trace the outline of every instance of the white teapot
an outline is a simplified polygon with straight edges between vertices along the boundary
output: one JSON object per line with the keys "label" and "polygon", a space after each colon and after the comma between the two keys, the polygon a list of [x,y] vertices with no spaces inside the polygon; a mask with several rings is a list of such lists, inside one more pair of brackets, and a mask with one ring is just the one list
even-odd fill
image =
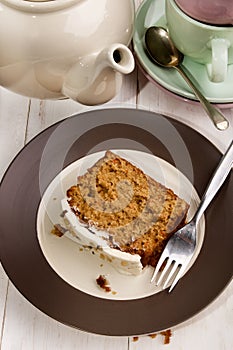
{"label": "white teapot", "polygon": [[114,97],[121,87],[122,75],[132,72],[134,68],[134,59],[131,51],[127,47],[132,37],[135,11],[133,0],[0,0],[0,85],[19,94],[40,99],[54,99],[71,98],[83,104],[91,105],[103,103]]}

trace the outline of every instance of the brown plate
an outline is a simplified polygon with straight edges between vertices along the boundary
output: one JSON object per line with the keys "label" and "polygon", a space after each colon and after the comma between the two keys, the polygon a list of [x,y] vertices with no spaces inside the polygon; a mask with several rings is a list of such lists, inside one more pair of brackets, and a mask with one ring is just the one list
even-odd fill
{"label": "brown plate", "polygon": [[0,258],[7,275],[19,291],[35,306],[46,314],[63,323],[89,332],[114,336],[118,335],[123,336],[147,334],[172,327],[188,319],[198,313],[218,296],[231,280],[233,267],[233,223],[232,218],[233,198],[232,194],[233,186],[232,172],[206,213],[206,227],[205,238],[202,249],[195,263],[189,271],[181,280],[170,295],[165,291],[147,297],[134,300],[110,300],[89,295],[71,286],[58,276],[46,261],[38,243],[36,228],[37,211],[42,195],[49,184],[62,169],[76,160],[88,154],[107,149],[135,149],[150,153],[164,159],[174,165],[188,177],[201,196],[209,179],[222,154],[202,136],[187,126],[170,118],[147,111],[120,108],[90,111],[66,119],[50,127],[38,135],[22,149],[10,165],[2,180],[0,190]]}

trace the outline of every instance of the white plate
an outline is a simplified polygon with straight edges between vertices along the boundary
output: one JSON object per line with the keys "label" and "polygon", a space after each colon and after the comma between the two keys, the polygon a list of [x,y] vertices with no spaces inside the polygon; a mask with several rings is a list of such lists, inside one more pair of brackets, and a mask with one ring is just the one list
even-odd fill
{"label": "white plate", "polygon": [[[100,158],[104,155],[104,152],[98,152],[87,156],[74,162],[62,171],[50,184],[44,194],[39,207],[37,217],[37,231],[39,243],[45,257],[49,264],[60,277],[72,286],[88,294],[101,298],[120,300],[128,300],[141,298],[152,295],[160,291],[160,288],[150,281],[153,271],[153,267],[146,267],[140,276],[129,276],[121,274],[112,266],[107,262],[94,255],[92,249],[84,250],[76,243],[66,237],[57,237],[51,233],[54,224],[58,223],[61,212],[62,211],[60,202],[66,195],[66,190],[71,186],[76,184],[77,176],[82,174]],[[133,150],[114,150],[112,151],[139,167],[148,175],[171,189],[180,197],[190,204],[190,208],[188,214],[188,218],[192,217],[200,200],[196,191],[188,179],[172,165],[162,159],[150,154]],[[204,237],[204,219],[203,217],[198,229],[197,247],[193,258],[187,270],[192,266],[200,251]],[[107,293],[97,286],[96,279],[100,274],[105,275],[109,281],[113,292]]]}

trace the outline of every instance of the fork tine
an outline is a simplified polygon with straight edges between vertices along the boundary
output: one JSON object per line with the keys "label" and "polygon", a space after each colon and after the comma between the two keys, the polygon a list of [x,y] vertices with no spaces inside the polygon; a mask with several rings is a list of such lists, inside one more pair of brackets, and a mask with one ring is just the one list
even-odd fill
{"label": "fork tine", "polygon": [[172,284],[169,289],[169,293],[171,292],[180,279],[182,275],[184,268],[185,267],[181,267],[181,268],[175,278]]}
{"label": "fork tine", "polygon": [[160,276],[156,284],[157,285],[159,285],[163,279],[166,273],[170,267],[172,263],[172,260],[170,259],[168,259],[165,266],[162,271]]}
{"label": "fork tine", "polygon": [[170,293],[178,282],[182,276],[184,271],[185,271],[185,267],[186,268],[188,263],[191,259],[191,258],[187,261],[186,261],[184,265],[182,265],[172,284],[170,287],[169,292]]}
{"label": "fork tine", "polygon": [[160,257],[160,258],[157,264],[152,277],[151,280],[152,283],[155,279],[161,267],[164,262],[168,257],[168,255],[165,250]]}
{"label": "fork tine", "polygon": [[163,285],[163,289],[166,289],[169,282],[177,269],[180,264],[175,261],[174,262],[174,263],[170,272],[169,273],[169,274],[166,279],[166,280]]}

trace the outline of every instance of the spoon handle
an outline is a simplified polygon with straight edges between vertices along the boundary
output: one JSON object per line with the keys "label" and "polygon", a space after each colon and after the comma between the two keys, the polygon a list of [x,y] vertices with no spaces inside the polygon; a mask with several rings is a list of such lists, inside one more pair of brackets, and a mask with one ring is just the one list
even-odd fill
{"label": "spoon handle", "polygon": [[177,66],[175,67],[174,67],[182,76],[188,84],[192,89],[196,97],[197,97],[214,124],[219,130],[224,130],[228,128],[229,124],[227,120],[220,111],[213,106],[202,94],[193,83],[190,79],[186,73],[181,67],[182,66]]}

